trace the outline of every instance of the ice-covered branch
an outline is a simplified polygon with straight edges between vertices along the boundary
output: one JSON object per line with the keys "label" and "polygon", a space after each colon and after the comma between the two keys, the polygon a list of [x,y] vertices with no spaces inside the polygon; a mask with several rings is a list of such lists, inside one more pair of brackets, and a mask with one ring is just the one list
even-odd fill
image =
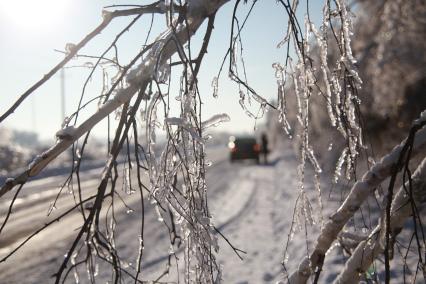
{"label": "ice-covered branch", "polygon": [[[362,241],[357,247],[347,262],[344,269],[334,283],[341,283],[358,282],[361,275],[366,271],[367,271],[373,261],[384,251],[385,244],[383,232],[384,230],[383,226],[378,225],[369,236],[366,240]],[[409,186],[408,181],[406,186],[401,186],[394,199],[392,205],[390,222],[391,222],[390,230],[393,240],[400,233],[406,220],[412,215],[412,204],[410,200],[410,194],[408,194],[406,190]],[[412,184],[411,184],[413,200],[417,207],[426,201],[424,197],[426,193],[426,158],[425,158],[412,176]]]}
{"label": "ice-covered branch", "polygon": [[[142,85],[146,85],[151,80],[156,67],[165,63],[173,54],[177,52],[179,47],[172,42],[175,37],[183,44],[189,40],[188,36],[192,36],[200,26],[205,19],[223,5],[228,0],[205,1],[197,0],[189,1],[187,15],[187,21],[182,23],[178,23],[176,27],[168,29],[158,36],[155,42],[141,64],[126,75],[127,87],[118,90],[114,98],[108,101],[100,107],[98,111],[91,116],[81,124],[66,133],[66,137],[61,137],[56,144],[42,154],[37,156],[24,172],[12,179],[8,179],[6,183],[0,188],[0,197],[10,190],[16,185],[25,183],[31,177],[35,176],[53,160],[77,140],[85,133],[90,130],[98,123],[105,118],[121,105],[129,101]],[[108,14],[100,26],[91,33],[72,50],[70,54],[49,73],[45,79],[35,84],[10,111],[11,114],[27,96],[52,76],[58,70],[82,47],[106,26],[114,16],[114,12],[110,12],[113,14]],[[5,114],[4,118],[9,114]]]}
{"label": "ice-covered branch", "polygon": [[[376,163],[362,178],[362,179],[354,184],[348,196],[338,210],[331,216],[329,221],[326,223],[317,239],[314,249],[308,260],[307,256],[300,264],[297,270],[290,276],[290,283],[305,283],[317,268],[321,267],[326,253],[329,249],[346,223],[360,207],[369,195],[375,191],[378,186],[396,170],[402,170],[398,166],[398,161],[406,143],[404,140],[400,145],[396,146],[390,153],[382,158],[380,162]],[[423,126],[415,135],[412,149],[413,149],[412,155],[418,153],[422,146],[426,145],[426,126],[424,126],[426,119],[426,113],[423,111],[422,116],[419,120],[415,121],[414,126]]]}
{"label": "ice-covered branch", "polygon": [[53,68],[19,97],[15,102],[4,114],[0,116],[0,123],[4,120],[16,110],[25,99],[46,82],[59,70],[65,66],[84,46],[96,36],[101,33],[104,28],[108,26],[111,21],[115,18],[124,16],[135,15],[146,13],[165,13],[165,10],[161,7],[160,3],[163,3],[159,1],[156,3],[133,9],[125,10],[118,10],[110,12],[105,10],[103,16],[103,21],[91,32],[83,39],[77,44],[68,44],[67,53],[66,57]]}

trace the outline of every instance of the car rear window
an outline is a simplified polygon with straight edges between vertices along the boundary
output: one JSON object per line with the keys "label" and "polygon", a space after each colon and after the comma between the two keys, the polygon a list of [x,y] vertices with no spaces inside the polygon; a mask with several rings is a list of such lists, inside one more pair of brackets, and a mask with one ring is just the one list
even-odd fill
{"label": "car rear window", "polygon": [[235,143],[236,146],[241,149],[246,149],[244,148],[250,149],[252,148],[255,143],[256,145],[256,140],[252,138],[237,138],[234,143]]}
{"label": "car rear window", "polygon": [[256,140],[252,138],[237,138],[235,141],[236,144],[255,144],[256,142]]}

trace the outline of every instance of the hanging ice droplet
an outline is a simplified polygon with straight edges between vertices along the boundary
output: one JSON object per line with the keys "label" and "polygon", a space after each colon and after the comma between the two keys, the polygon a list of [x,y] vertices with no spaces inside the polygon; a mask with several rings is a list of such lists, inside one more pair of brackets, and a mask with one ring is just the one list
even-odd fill
{"label": "hanging ice droplet", "polygon": [[99,265],[100,264],[96,263],[95,268],[95,270],[93,274],[95,277],[99,274]]}
{"label": "hanging ice droplet", "polygon": [[126,210],[126,214],[130,214],[134,212],[134,210],[130,208]]}
{"label": "hanging ice droplet", "polygon": [[208,141],[212,139],[214,137],[210,134],[208,134],[203,137],[204,141]]}
{"label": "hanging ice droplet", "polygon": [[370,156],[369,158],[368,156],[368,162],[370,166],[376,165],[374,164],[376,163],[374,159],[374,158]]}
{"label": "hanging ice droplet", "polygon": [[214,77],[212,81],[211,85],[213,88],[213,97],[216,98],[218,97],[218,78],[216,77]]}
{"label": "hanging ice droplet", "polygon": [[61,125],[61,127],[62,129],[68,126],[69,122],[70,122],[70,118],[69,117],[65,117]]}
{"label": "hanging ice droplet", "polygon": [[77,148],[76,151],[76,155],[78,159],[81,159],[81,154],[80,149]]}
{"label": "hanging ice droplet", "polygon": [[158,220],[159,222],[163,222],[164,220],[162,216],[158,205],[156,205],[155,208],[156,214],[157,212]]}
{"label": "hanging ice droplet", "polygon": [[166,63],[162,65],[158,68],[158,70],[156,76],[157,81],[160,83],[167,83],[168,80],[170,75],[170,65]]}
{"label": "hanging ice droplet", "polygon": [[117,108],[114,112],[115,116],[114,115],[114,119],[118,121],[118,119],[119,121],[122,113],[122,107]]}
{"label": "hanging ice droplet", "polygon": [[171,255],[175,253],[173,246],[174,245],[170,245],[169,250],[169,255]]}
{"label": "hanging ice droplet", "polygon": [[206,161],[205,164],[206,167],[208,167],[212,166],[213,162],[212,164],[212,161]]}
{"label": "hanging ice droplet", "polygon": [[280,63],[276,62],[272,64],[272,67],[275,71],[275,78],[279,79],[280,83],[283,80],[284,68]]}
{"label": "hanging ice droplet", "polygon": [[328,149],[326,150],[331,151],[333,148],[333,143],[329,143]]}

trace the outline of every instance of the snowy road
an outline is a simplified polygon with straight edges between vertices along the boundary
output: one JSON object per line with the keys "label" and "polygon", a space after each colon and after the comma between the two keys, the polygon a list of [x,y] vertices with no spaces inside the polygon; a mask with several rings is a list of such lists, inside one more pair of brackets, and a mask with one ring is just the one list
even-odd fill
{"label": "snowy road", "polygon": [[[63,218],[35,236],[24,247],[5,262],[0,263],[0,283],[42,283],[49,282],[48,278],[55,272],[82,221],[82,216],[76,212]],[[58,191],[58,185],[65,180],[65,176],[57,176],[34,181],[27,185],[15,203],[15,207],[6,227],[0,236],[0,257],[4,257],[30,234],[74,205],[74,196],[65,192],[59,198],[56,207],[49,216],[46,216],[50,207]],[[247,206],[252,200],[256,185],[252,180],[246,180],[245,173],[262,167],[249,162],[229,164],[226,148],[211,149],[209,158],[213,163],[207,174],[207,181],[210,187],[209,200],[216,225],[222,230],[238,219],[242,213],[248,210]],[[144,252],[145,268],[149,270],[154,274],[162,269],[159,265],[167,259],[169,247],[168,236],[165,232],[154,211],[148,207],[145,217],[145,228],[146,248]],[[125,198],[126,205],[132,208],[135,212],[127,214],[128,208],[122,203],[117,203],[116,208],[119,234],[117,247],[129,258],[129,263],[134,262],[134,253],[138,245],[138,231],[126,229],[140,226],[139,209],[139,195],[135,194]],[[83,173],[81,182],[85,197],[92,195],[98,185],[98,178],[102,168],[96,168]],[[0,214],[5,217],[13,194],[8,194],[0,203]]]}
{"label": "snowy road", "polygon": [[[221,148],[210,151],[209,159],[213,162],[207,173],[207,181],[209,188],[209,203],[214,223],[234,246],[246,252],[241,261],[224,239],[220,238],[220,249],[218,260],[223,266],[223,283],[274,283],[282,278],[282,265],[284,246],[292,222],[293,206],[297,196],[297,181],[296,170],[297,162],[289,149],[274,154],[269,165],[258,165],[248,162],[229,164],[226,148]],[[76,213],[63,218],[33,238],[24,248],[0,265],[0,283],[52,283],[51,275],[56,272],[82,220],[81,215]],[[19,244],[20,240],[74,204],[73,195],[65,194],[59,199],[57,209],[53,211],[50,217],[46,217],[49,206],[57,192],[57,186],[64,176],[36,181],[28,185],[24,197],[18,200],[16,209],[0,238],[0,257],[3,257]],[[143,268],[145,272],[143,279],[151,280],[156,278],[164,271],[170,245],[168,235],[153,209],[149,205],[146,209],[144,238],[145,244]],[[127,215],[128,208],[122,203],[116,203],[117,233],[117,248],[121,253],[121,258],[128,262],[122,266],[132,266],[137,256],[139,230],[141,221],[140,214],[141,209],[139,195],[135,194],[125,197],[125,203],[135,211]],[[86,172],[82,179],[87,196],[94,192],[101,169],[94,169]],[[299,259],[306,253],[305,233],[297,235],[301,240],[294,241],[291,255]],[[7,204],[4,200],[0,205],[0,212],[3,217],[7,211]],[[162,277],[162,281],[175,281],[176,274],[172,272],[168,276]],[[102,266],[98,277],[104,284],[109,273],[103,273]],[[89,282],[82,272],[79,282],[84,283]],[[71,275],[66,283],[71,283],[75,280]]]}

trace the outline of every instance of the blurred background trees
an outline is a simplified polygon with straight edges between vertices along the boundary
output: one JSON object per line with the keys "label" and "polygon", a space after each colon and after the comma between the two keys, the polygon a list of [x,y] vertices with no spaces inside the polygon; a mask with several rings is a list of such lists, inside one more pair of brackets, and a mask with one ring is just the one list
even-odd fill
{"label": "blurred background trees", "polygon": [[[360,100],[360,118],[363,128],[363,134],[372,152],[368,155],[379,157],[388,152],[406,136],[413,120],[419,117],[420,112],[426,108],[426,3],[420,0],[410,1],[372,1],[358,0],[351,3],[352,11],[356,16],[354,22],[353,51],[357,61],[356,65],[360,76],[363,82],[362,87],[357,93]],[[328,122],[329,118],[326,109],[326,102],[317,91],[318,95],[311,98],[314,102],[311,106],[311,135],[316,138],[315,148],[325,167],[329,171],[334,169],[334,164],[328,164],[330,158],[336,162],[345,141]],[[288,111],[297,133],[300,128],[296,121],[296,104],[293,87],[291,83],[287,88],[289,104]],[[330,44],[329,48],[328,61],[331,67],[338,59],[339,53],[336,44]],[[280,128],[278,121],[273,114],[269,114],[268,124],[275,128]],[[320,61],[320,53],[315,51],[316,42],[310,42],[313,46],[313,61]],[[296,135],[296,153],[300,144]],[[320,69],[316,74],[318,78],[322,77]],[[328,30],[328,36],[333,36],[332,31]]]}

